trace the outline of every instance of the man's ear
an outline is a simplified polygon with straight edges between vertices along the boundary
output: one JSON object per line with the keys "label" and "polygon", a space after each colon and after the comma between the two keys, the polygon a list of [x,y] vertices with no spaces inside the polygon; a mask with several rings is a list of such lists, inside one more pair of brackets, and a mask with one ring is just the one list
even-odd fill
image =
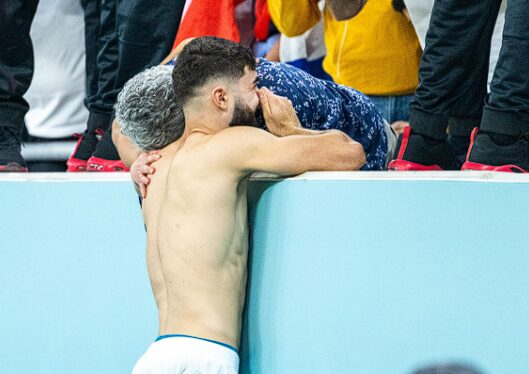
{"label": "man's ear", "polygon": [[215,106],[222,110],[228,110],[228,94],[225,88],[218,86],[220,87],[215,87],[212,92],[212,99]]}

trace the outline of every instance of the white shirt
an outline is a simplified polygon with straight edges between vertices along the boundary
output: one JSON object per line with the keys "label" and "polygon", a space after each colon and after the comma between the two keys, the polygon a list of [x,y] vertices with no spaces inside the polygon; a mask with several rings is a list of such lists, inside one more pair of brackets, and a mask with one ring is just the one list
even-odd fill
{"label": "white shirt", "polygon": [[34,136],[53,139],[71,136],[74,133],[84,131],[89,114],[83,103],[85,96],[85,52],[84,29],[84,13],[79,0],[40,0],[30,34],[34,45],[35,67],[32,83],[25,97],[31,107],[26,116],[26,125],[30,134]]}

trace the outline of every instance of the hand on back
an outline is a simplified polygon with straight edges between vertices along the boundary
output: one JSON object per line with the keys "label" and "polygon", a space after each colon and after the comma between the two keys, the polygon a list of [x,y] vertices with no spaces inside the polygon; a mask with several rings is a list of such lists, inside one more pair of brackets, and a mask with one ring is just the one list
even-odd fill
{"label": "hand on back", "polygon": [[138,186],[142,197],[145,199],[147,195],[147,187],[150,182],[150,178],[155,172],[155,168],[151,166],[153,163],[161,158],[161,155],[156,151],[150,151],[141,153],[137,160],[131,165],[130,171],[133,182]]}

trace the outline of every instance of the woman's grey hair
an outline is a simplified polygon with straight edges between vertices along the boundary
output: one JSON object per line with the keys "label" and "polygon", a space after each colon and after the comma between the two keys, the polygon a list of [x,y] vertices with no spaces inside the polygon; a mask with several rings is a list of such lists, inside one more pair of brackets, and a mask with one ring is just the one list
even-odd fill
{"label": "woman's grey hair", "polygon": [[130,138],[133,143],[144,151],[158,150],[179,139],[183,133],[185,124],[183,109],[174,95],[172,77],[172,67],[160,65],[145,70],[135,76],[126,83],[118,96],[115,108],[116,117],[121,126],[121,132]]}

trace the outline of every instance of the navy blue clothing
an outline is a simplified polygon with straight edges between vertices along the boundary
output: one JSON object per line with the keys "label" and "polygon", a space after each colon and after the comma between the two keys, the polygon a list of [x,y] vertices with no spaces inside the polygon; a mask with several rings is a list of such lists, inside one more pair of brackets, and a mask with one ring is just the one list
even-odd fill
{"label": "navy blue clothing", "polygon": [[[378,109],[368,97],[355,89],[329,81],[316,78],[302,70],[288,64],[272,62],[260,58],[257,66],[258,88],[265,87],[277,95],[283,96],[291,100],[297,115],[303,127],[314,130],[325,130],[336,129],[345,132],[353,139],[362,145],[366,154],[366,163],[361,170],[384,170],[386,165],[388,146],[384,119]],[[260,129],[266,129],[265,121],[259,108],[256,115]],[[171,60],[166,65],[174,65],[175,60]]]}
{"label": "navy blue clothing", "polygon": [[[299,119],[303,127],[314,130],[324,130],[335,129],[343,131],[356,141],[363,145],[366,155],[367,161],[362,170],[381,170],[385,168],[388,147],[384,121],[379,111],[367,96],[352,88],[329,81],[318,79],[303,71],[285,63],[278,63],[260,59],[257,65],[258,87],[265,87],[276,94],[288,98],[292,103]],[[258,110],[257,119],[260,127],[266,129],[264,119],[260,110]]]}

